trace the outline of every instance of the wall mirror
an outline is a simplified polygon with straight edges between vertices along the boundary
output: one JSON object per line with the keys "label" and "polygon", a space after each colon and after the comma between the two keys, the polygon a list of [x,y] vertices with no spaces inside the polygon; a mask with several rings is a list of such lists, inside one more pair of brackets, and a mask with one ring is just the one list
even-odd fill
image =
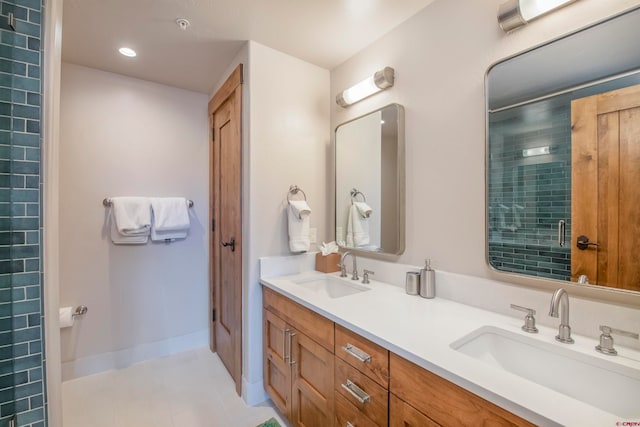
{"label": "wall mirror", "polygon": [[640,292],[640,258],[636,255],[640,242],[640,51],[635,44],[640,38],[640,7],[498,63],[490,68],[486,76],[487,112],[487,213],[487,260],[492,267],[501,271]]}
{"label": "wall mirror", "polygon": [[365,251],[392,254],[401,254],[404,250],[404,188],[405,184],[404,129],[404,108],[397,104],[392,104],[336,127],[335,142],[335,171],[336,187],[335,198],[336,240],[341,247]]}

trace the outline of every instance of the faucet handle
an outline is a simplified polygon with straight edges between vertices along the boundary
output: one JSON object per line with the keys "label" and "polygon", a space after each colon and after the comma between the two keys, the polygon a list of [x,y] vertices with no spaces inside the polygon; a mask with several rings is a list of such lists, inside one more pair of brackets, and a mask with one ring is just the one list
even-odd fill
{"label": "faucet handle", "polygon": [[639,339],[640,338],[639,334],[610,327],[606,325],[600,325],[599,328],[602,333],[600,336],[600,343],[595,348],[597,351],[607,355],[617,355],[617,352],[614,347],[614,341],[611,335],[612,334],[620,335],[635,339]]}
{"label": "faucet handle", "polygon": [[340,267],[340,277],[347,277],[346,268],[346,266],[342,263],[338,263],[337,266]]}
{"label": "faucet handle", "polygon": [[363,274],[362,283],[364,284],[368,284],[370,283],[369,279],[369,275],[372,275],[376,274],[372,271],[365,269],[363,270]]}
{"label": "faucet handle", "polygon": [[513,309],[527,313],[524,320],[525,322],[523,326],[521,327],[523,331],[530,333],[538,333],[538,330],[535,325],[535,319],[534,315],[536,314],[536,310],[529,308],[513,304],[509,305]]}

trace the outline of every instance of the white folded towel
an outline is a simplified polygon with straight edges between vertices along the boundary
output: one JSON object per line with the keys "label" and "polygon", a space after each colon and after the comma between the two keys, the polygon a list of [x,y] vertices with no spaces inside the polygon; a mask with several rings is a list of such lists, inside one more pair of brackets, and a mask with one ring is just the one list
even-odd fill
{"label": "white folded towel", "polygon": [[115,197],[111,199],[113,216],[117,230],[120,234],[125,236],[140,235],[148,235],[151,225],[151,207],[149,198],[143,197]]}
{"label": "white folded towel", "polygon": [[167,197],[163,198],[150,198],[153,215],[153,228],[161,232],[181,230],[189,229],[190,223],[188,208],[188,202],[185,198],[179,197]]}
{"label": "white folded towel", "polygon": [[361,216],[360,212],[354,203],[349,210],[347,225],[346,241],[347,247],[361,247],[370,244],[369,225],[369,218]]}
{"label": "white folded towel", "polygon": [[372,212],[372,209],[367,203],[363,202],[353,202],[353,204],[357,209],[361,216],[365,218],[369,218]]}
{"label": "white folded towel", "polygon": [[169,197],[167,198],[151,198],[151,205],[153,216],[151,231],[151,237],[152,241],[169,241],[177,239],[183,239],[187,237],[190,226],[190,222],[188,208],[188,202],[185,198],[175,197]]}
{"label": "white folded towel", "polygon": [[186,239],[188,235],[188,231],[170,231],[164,232],[158,231],[152,228],[151,233],[151,241],[173,241],[177,239]]}
{"label": "white folded towel", "polygon": [[311,214],[311,210],[309,206],[306,201],[307,200],[303,200],[299,201],[289,201],[289,205],[291,206],[293,212],[298,219],[302,219],[304,215],[308,215],[307,216]]}
{"label": "white folded towel", "polygon": [[146,234],[140,234],[124,235],[119,232],[116,226],[113,214],[109,216],[110,236],[113,243],[117,245],[126,245],[145,244],[148,242],[149,234],[148,228]]}
{"label": "white folded towel", "polygon": [[310,230],[310,216],[311,210],[306,202],[307,201],[290,201],[287,208],[289,242],[290,252],[305,252],[309,250],[310,246],[310,238],[309,234]]}

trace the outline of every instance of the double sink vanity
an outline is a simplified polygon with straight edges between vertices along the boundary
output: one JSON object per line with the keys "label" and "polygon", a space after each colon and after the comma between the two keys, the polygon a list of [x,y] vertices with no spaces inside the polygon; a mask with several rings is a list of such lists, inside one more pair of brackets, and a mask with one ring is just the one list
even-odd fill
{"label": "double sink vanity", "polygon": [[407,295],[401,286],[373,280],[369,284],[315,271],[311,256],[301,256],[262,259],[264,371],[265,389],[283,414],[295,425],[385,426],[478,425],[613,425],[617,422],[640,420],[640,352],[615,343],[620,355],[613,357],[595,351],[598,339],[575,334],[571,346],[556,341],[557,328],[538,325],[538,333],[523,332],[524,316],[511,317],[443,298],[428,299]]}
{"label": "double sink vanity", "polygon": [[[260,259],[263,307],[264,386],[272,401],[294,426],[417,426],[538,425],[595,426],[640,425],[640,317],[637,307],[640,271],[636,248],[640,245],[637,137],[598,142],[603,148],[593,151],[593,136],[615,134],[594,129],[604,118],[591,115],[610,98],[623,100],[606,110],[610,123],[624,123],[620,135],[637,135],[637,120],[625,119],[631,107],[640,118],[640,52],[628,43],[640,37],[640,6],[492,65],[486,74],[486,262],[507,280],[515,273],[555,284],[556,292],[439,271],[434,300],[405,294],[402,278],[417,267],[377,260],[399,260],[405,249],[405,209],[415,209],[414,201],[406,196],[404,107],[392,104],[337,126],[335,138],[335,241],[354,257],[364,255],[363,281],[315,271],[315,254]],[[630,304],[613,305],[584,297],[614,293],[629,298]],[[429,238],[426,231],[414,239]],[[597,196],[605,188],[610,196]],[[633,153],[615,157],[610,153]]]}

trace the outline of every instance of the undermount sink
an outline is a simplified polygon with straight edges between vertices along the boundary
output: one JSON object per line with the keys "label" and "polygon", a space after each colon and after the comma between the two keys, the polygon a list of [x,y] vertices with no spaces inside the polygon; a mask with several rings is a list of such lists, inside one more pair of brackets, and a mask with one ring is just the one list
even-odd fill
{"label": "undermount sink", "polygon": [[370,288],[353,283],[330,276],[324,276],[322,277],[317,277],[294,280],[294,283],[304,288],[333,299],[342,297],[370,290]]}
{"label": "undermount sink", "polygon": [[497,368],[556,391],[612,414],[628,419],[640,418],[640,405],[637,400],[640,395],[640,370],[629,367],[574,351],[560,344],[542,342],[522,335],[494,327],[484,326],[450,344],[451,348]]}

